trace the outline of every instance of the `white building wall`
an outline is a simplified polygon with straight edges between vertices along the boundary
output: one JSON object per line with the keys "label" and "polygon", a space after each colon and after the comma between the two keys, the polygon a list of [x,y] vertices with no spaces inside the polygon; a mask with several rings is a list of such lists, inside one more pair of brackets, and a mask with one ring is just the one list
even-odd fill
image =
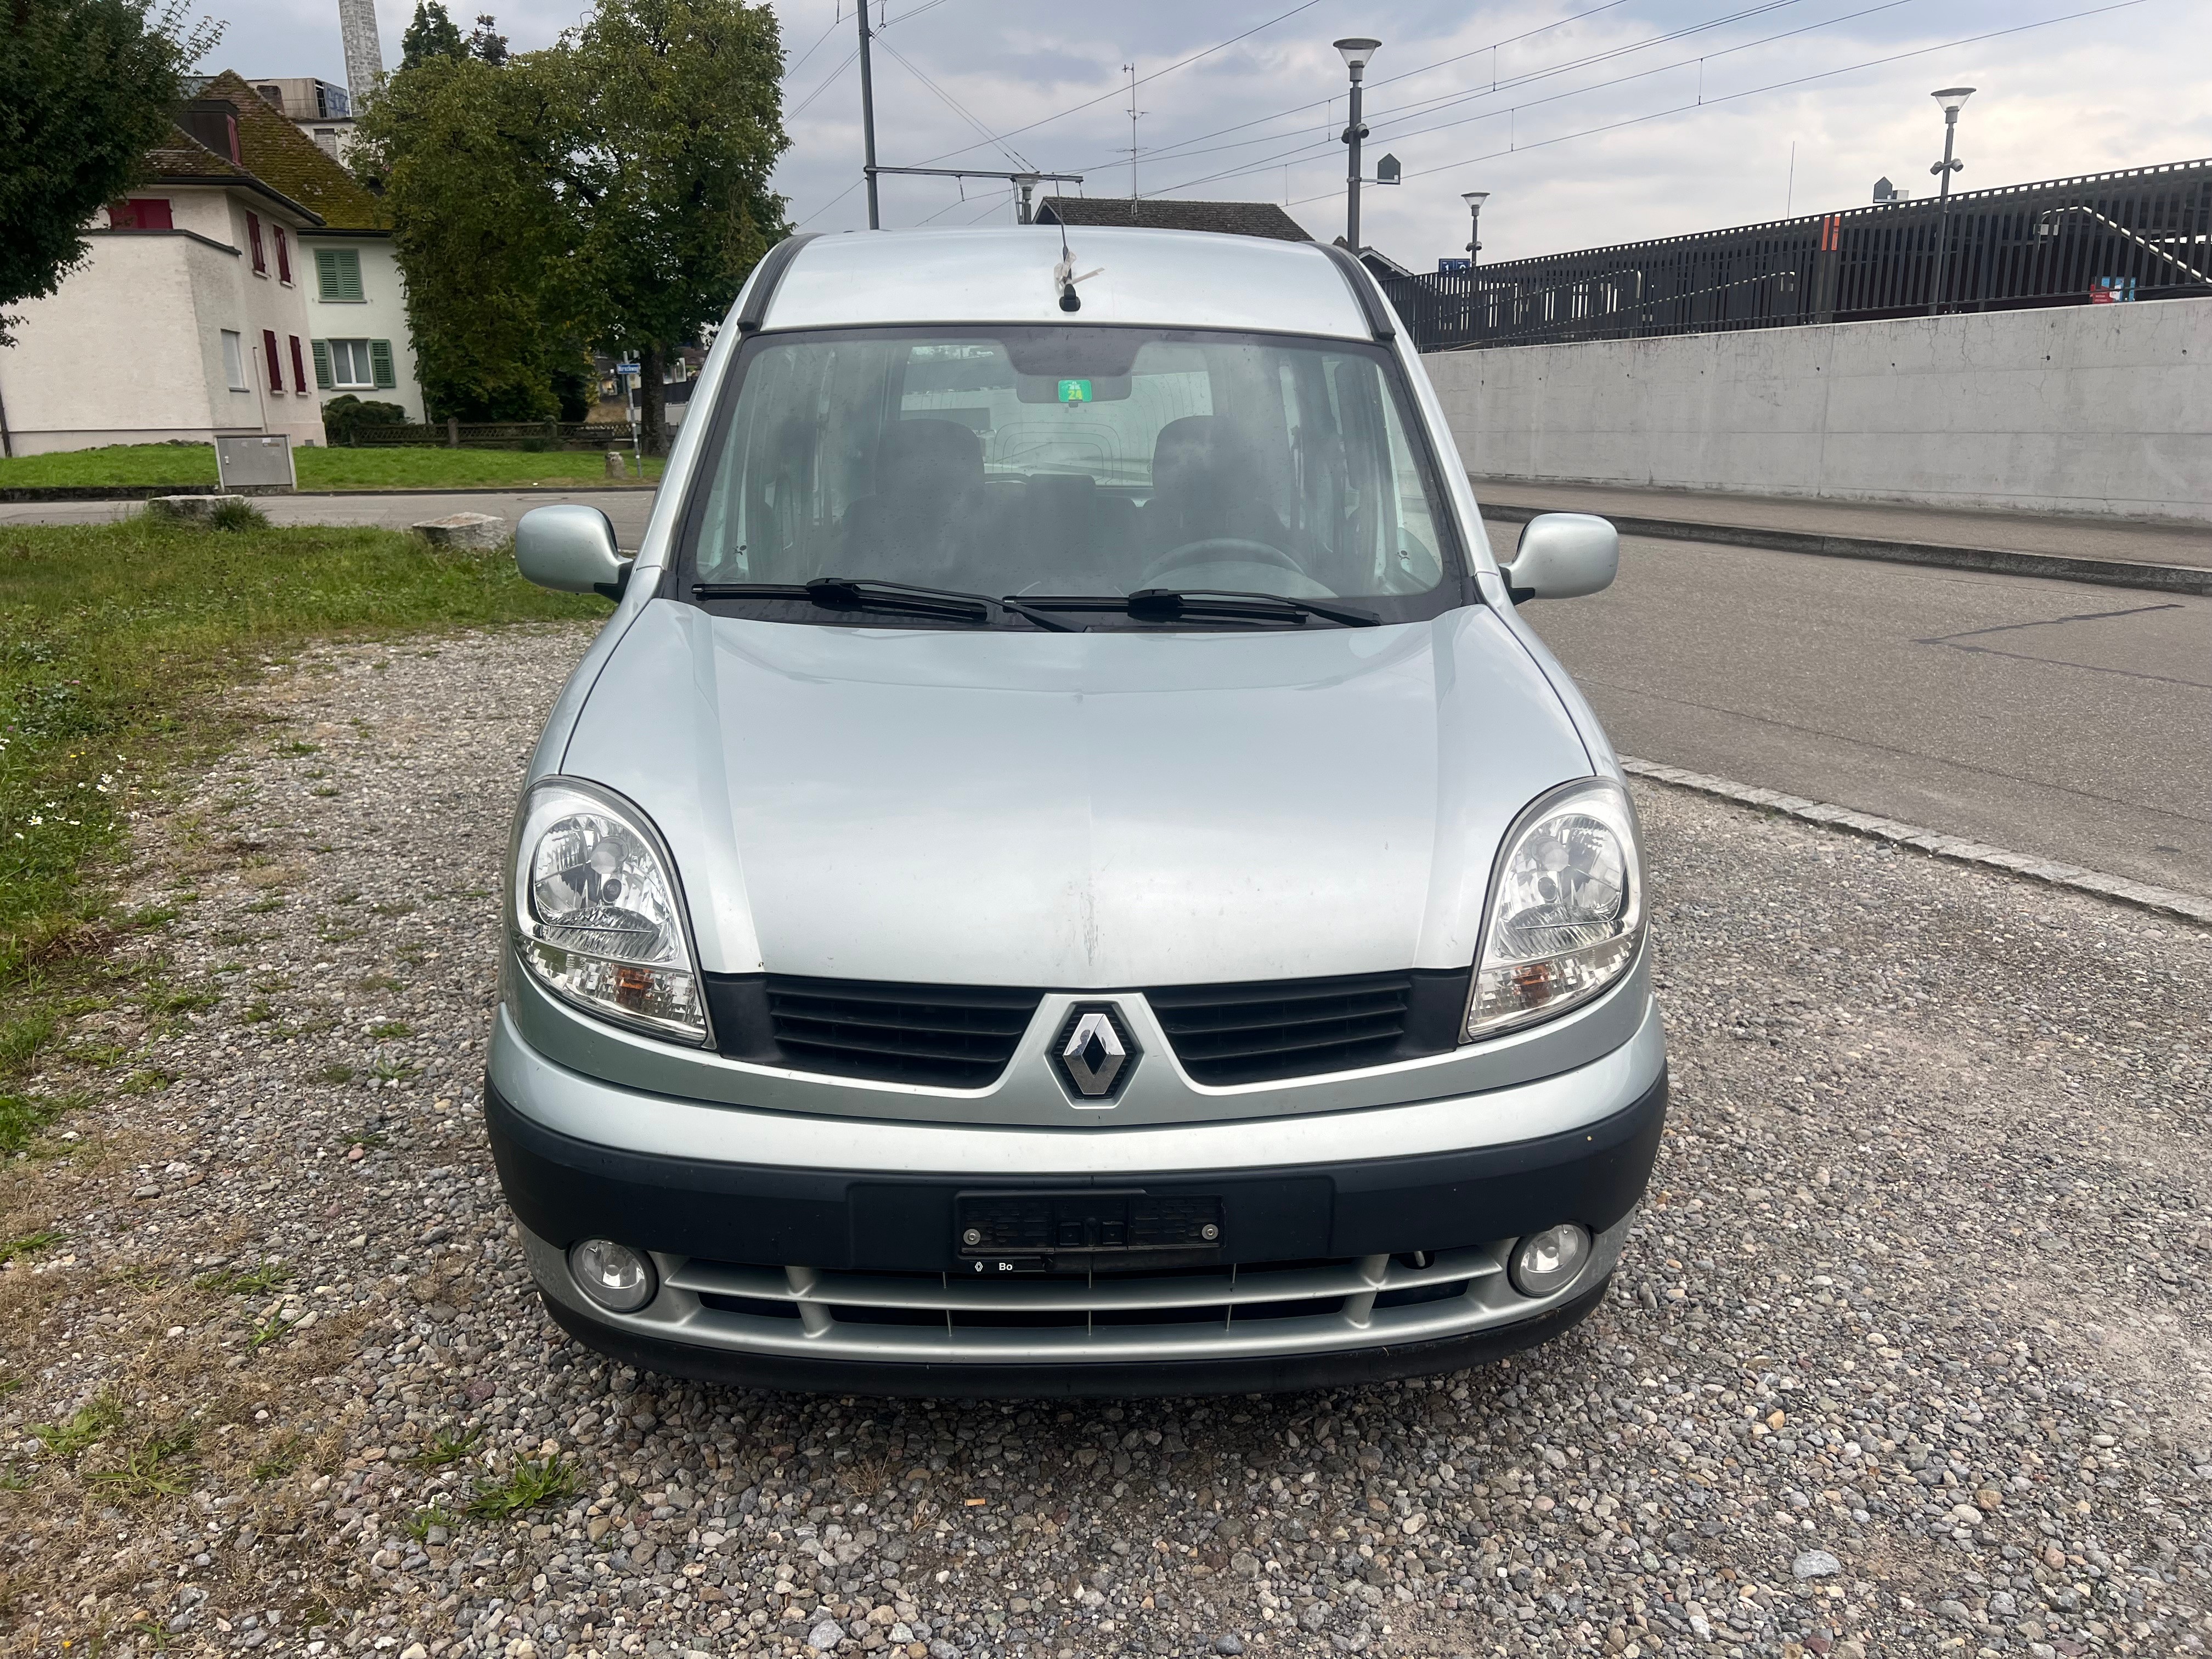
{"label": "white building wall", "polygon": [[[262,215],[270,276],[252,275],[242,207],[222,191],[162,187],[139,193],[169,197],[176,231],[94,234],[88,264],[68,276],[54,295],[23,304],[15,346],[0,350],[0,392],[16,454],[175,440],[210,442],[217,434],[283,432],[299,447],[325,441],[311,371],[305,396],[295,390],[289,359],[289,337],[309,338],[295,246],[292,286],[277,280],[270,216]],[[240,333],[248,384],[241,392],[229,387],[222,341],[226,328]],[[263,357],[263,330],[276,334],[286,386],[282,394],[269,392]]]}
{"label": "white building wall", "polygon": [[1990,313],[1687,336],[1431,354],[1424,357],[1468,469],[1479,478],[1566,482],[2212,521],[2212,301],[2179,301]]}
{"label": "white building wall", "polygon": [[[404,288],[393,242],[387,237],[316,235],[310,232],[299,274],[307,295],[313,339],[360,338],[383,339],[391,343],[397,385],[391,389],[335,388],[319,394],[320,402],[349,393],[366,400],[387,401],[404,407],[411,422],[427,419],[407,320]],[[315,248],[349,250],[359,253],[364,298],[359,302],[323,300],[315,279]]]}

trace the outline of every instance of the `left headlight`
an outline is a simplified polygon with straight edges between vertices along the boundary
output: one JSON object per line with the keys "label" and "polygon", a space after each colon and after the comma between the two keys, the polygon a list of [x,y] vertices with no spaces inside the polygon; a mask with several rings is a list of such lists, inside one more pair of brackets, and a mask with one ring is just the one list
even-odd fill
{"label": "left headlight", "polygon": [[520,817],[511,875],[511,924],[517,955],[531,975],[563,999],[599,1017],[664,1036],[703,1044],[708,1034],[684,908],[672,858],[646,816],[611,791],[557,777],[539,783],[528,793]]}
{"label": "left headlight", "polygon": [[1504,841],[1492,878],[1481,947],[1467,1015],[1464,1037],[1472,1041],[1554,1016],[1594,997],[1620,976],[1635,957],[1644,927],[1644,878],[1634,809],[1622,787],[1608,778],[1592,778],[1565,785],[1540,797],[1524,811]]}

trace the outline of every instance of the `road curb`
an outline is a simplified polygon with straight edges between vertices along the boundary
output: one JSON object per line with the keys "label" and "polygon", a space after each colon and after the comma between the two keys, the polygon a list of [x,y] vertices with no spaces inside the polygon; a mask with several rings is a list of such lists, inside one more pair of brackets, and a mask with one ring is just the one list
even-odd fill
{"label": "road curb", "polygon": [[1622,755],[1620,764],[1630,775],[1811,823],[1916,848],[1942,859],[1975,866],[2122,902],[2157,914],[2199,923],[2212,924],[2212,899],[2165,889],[2058,861],[2023,854],[1872,814],[1704,775],[1665,764]]}
{"label": "road curb", "polygon": [[[2212,595],[2212,568],[2126,561],[2094,559],[2014,550],[1800,532],[1752,526],[1604,514],[1622,535],[1753,547],[1796,553],[2027,576],[2197,595]],[[1486,504],[1480,507],[1484,519],[1519,525],[1551,509]]]}

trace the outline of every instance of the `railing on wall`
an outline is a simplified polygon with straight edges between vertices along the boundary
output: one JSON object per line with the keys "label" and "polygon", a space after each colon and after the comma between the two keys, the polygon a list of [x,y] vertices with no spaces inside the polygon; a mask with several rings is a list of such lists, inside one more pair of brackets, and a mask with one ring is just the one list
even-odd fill
{"label": "railing on wall", "polygon": [[1946,207],[1931,198],[1680,237],[1481,266],[1471,271],[1386,276],[1382,285],[1423,351],[1762,328],[1960,311],[1993,310],[2212,295],[2212,159],[1955,194]]}

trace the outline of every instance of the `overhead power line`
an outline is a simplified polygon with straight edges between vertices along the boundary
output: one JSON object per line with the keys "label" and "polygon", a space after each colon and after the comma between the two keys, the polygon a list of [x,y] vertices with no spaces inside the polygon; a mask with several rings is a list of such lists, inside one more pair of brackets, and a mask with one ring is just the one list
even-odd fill
{"label": "overhead power line", "polygon": [[[1418,177],[1650,122],[1674,115],[1749,98],[1868,69],[2142,5],[2149,0],[2118,0],[2113,3],[1888,55],[1834,69],[1792,77],[1760,87],[1719,95],[1535,142],[1406,173],[1403,177]],[[1298,199],[1297,204],[1329,198],[1333,191]]]}
{"label": "overhead power line", "polygon": [[[1409,119],[1418,113],[1426,113],[1625,56],[1727,24],[1801,3],[1805,0],[1767,0],[1762,3],[1659,35],[1494,81],[1489,87],[1446,93],[1378,110],[1366,109],[1363,118],[1371,124],[1393,118]],[[1322,100],[1317,100],[1164,147],[1154,153],[1158,159],[1187,158],[1280,140],[1285,134],[1267,134],[1209,149],[1192,149],[1209,138],[1322,107]],[[1336,140],[1333,138],[1303,143],[1300,149],[1333,154]],[[1449,64],[1492,50],[1486,46],[1440,62]],[[1391,79],[1402,80],[1441,65],[1428,65]],[[1270,161],[1255,166],[1280,164],[1281,155]],[[1542,31],[1535,30],[1511,39],[1518,40]],[[1111,164],[1103,161],[1091,165],[1102,167]]]}
{"label": "overhead power line", "polygon": [[[1508,106],[1428,126],[1395,131],[1386,136],[1391,143],[1503,117],[1516,118],[1520,112],[1614,88],[1825,28],[1913,3],[1917,0],[1882,0],[1881,3],[1848,14],[1636,71]],[[1333,147],[1309,144],[1261,160],[1191,179],[1170,189],[1188,188],[1333,153]],[[1519,147],[1517,141],[1510,143],[1507,154]]]}

